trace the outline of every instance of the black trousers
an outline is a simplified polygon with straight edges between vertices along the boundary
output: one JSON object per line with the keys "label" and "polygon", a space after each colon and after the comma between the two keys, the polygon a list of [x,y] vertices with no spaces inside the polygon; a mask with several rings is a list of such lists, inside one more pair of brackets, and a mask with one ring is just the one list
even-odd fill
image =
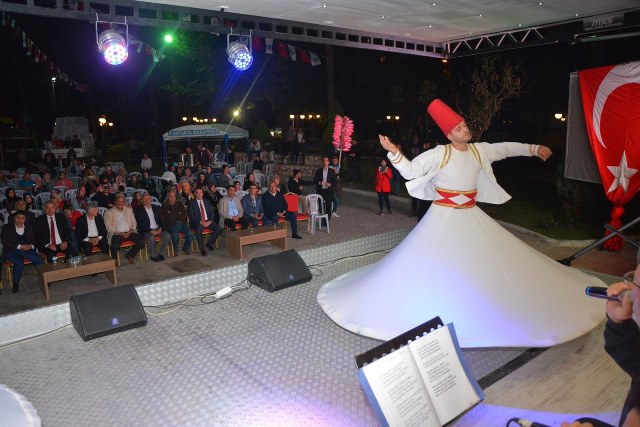
{"label": "black trousers", "polygon": [[[80,250],[85,257],[92,255],[93,245],[89,242],[83,241],[78,242]],[[108,242],[106,238],[102,238],[96,246],[98,246],[104,254],[109,254],[109,246]]]}
{"label": "black trousers", "polygon": [[[143,238],[139,234],[135,233],[131,233],[126,240],[132,240],[135,244],[125,255],[125,257],[130,259],[135,258],[139,251],[144,248],[145,243]],[[115,259],[122,243],[125,239],[121,236],[117,235],[113,235],[111,241],[111,250],[112,258]]]}
{"label": "black trousers", "polygon": [[378,192],[378,198],[379,208],[381,212],[383,209],[383,201],[386,206],[387,210],[390,210],[390,205],[389,192]]}
{"label": "black trousers", "polygon": [[62,245],[56,245],[56,250],[52,250],[46,247],[40,248],[40,252],[46,256],[47,262],[52,262],[52,258],[59,252],[64,252],[67,259],[68,259],[76,255],[76,254],[71,243],[68,242],[66,250],[63,251],[60,246]]}
{"label": "black trousers", "polygon": [[235,231],[235,224],[237,223],[241,224],[242,228],[243,229],[247,229],[249,224],[247,220],[243,217],[241,217],[237,222],[231,219],[224,218],[224,224],[226,228],[230,231]]}

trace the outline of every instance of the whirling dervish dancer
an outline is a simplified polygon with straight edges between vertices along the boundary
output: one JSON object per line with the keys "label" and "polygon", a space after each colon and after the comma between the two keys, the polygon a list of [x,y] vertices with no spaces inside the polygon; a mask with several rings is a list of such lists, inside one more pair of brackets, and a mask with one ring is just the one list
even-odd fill
{"label": "whirling dervish dancer", "polygon": [[476,206],[476,201],[500,204],[511,198],[498,184],[491,168],[491,162],[514,156],[536,156],[545,161],[553,154],[547,146],[516,143],[471,143],[471,134],[463,118],[438,99],[428,106],[428,112],[451,143],[428,150],[410,162],[386,136],[380,136],[380,143],[388,152],[387,156],[407,182],[410,196],[434,202],[426,215],[403,241],[383,259],[375,264],[344,275],[324,285],[318,293],[317,299],[325,313],[337,324],[355,333],[383,340],[388,340],[439,315],[444,322],[453,322],[462,347],[521,347],[550,346],[573,339],[594,328],[603,318],[603,303],[585,295],[585,286],[605,286],[600,280],[554,261],[519,240]]}

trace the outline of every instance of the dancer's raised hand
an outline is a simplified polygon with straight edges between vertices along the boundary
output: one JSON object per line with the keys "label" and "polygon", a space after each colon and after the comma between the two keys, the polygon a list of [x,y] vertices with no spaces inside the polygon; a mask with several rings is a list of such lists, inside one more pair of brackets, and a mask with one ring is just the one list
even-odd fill
{"label": "dancer's raised hand", "polygon": [[392,142],[387,136],[379,135],[380,144],[381,144],[384,149],[392,153],[392,154],[396,154],[399,150]]}

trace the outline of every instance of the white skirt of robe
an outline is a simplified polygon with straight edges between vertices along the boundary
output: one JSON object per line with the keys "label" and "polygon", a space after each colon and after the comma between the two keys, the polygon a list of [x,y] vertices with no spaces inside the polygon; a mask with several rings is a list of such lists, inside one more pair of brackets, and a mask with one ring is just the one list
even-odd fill
{"label": "white skirt of robe", "polygon": [[522,242],[478,208],[458,209],[432,205],[425,216],[405,239],[383,259],[375,264],[341,276],[322,286],[317,295],[318,302],[327,315],[341,327],[358,334],[382,340],[388,340],[439,315],[445,324],[453,321],[461,347],[545,347],[562,343],[585,334],[603,321],[605,313],[604,301],[585,296],[585,286],[605,286],[602,281],[549,258]]}

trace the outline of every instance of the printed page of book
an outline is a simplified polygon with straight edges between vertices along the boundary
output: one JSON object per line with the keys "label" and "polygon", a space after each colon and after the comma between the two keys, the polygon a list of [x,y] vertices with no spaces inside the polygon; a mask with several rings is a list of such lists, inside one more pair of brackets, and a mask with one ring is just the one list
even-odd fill
{"label": "printed page of book", "polygon": [[437,427],[441,425],[431,403],[426,389],[415,361],[409,347],[405,346],[363,367],[360,371],[360,379],[362,385],[380,418],[379,410],[381,410],[383,425],[398,426],[412,426]]}
{"label": "printed page of book", "polygon": [[462,363],[451,333],[449,324],[440,328],[420,338],[409,345],[429,394],[431,401],[441,423],[446,424],[481,400]]}

